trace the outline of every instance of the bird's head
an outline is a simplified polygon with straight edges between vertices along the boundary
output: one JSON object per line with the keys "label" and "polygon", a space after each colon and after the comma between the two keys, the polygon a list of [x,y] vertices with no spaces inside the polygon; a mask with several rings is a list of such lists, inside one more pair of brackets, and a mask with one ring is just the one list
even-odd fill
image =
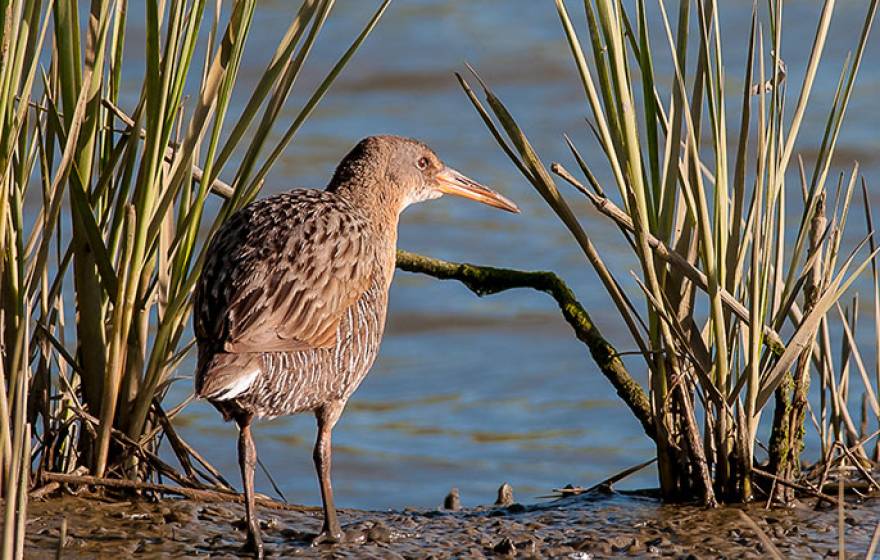
{"label": "bird's head", "polygon": [[340,163],[328,189],[347,188],[357,197],[391,210],[398,214],[410,204],[438,198],[444,194],[460,196],[511,212],[518,213],[519,209],[514,203],[497,192],[469,178],[443,163],[433,150],[417,140],[395,136],[371,136],[361,141]]}

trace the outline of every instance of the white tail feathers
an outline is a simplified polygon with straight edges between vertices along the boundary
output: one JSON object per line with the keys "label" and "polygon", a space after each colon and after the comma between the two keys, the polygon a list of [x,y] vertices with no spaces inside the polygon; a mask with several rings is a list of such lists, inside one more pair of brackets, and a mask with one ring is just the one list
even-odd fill
{"label": "white tail feathers", "polygon": [[212,383],[210,387],[204,387],[199,396],[216,401],[230,400],[235,398],[247,391],[251,386],[261,370],[256,368],[243,374],[234,376],[225,376],[226,384]]}

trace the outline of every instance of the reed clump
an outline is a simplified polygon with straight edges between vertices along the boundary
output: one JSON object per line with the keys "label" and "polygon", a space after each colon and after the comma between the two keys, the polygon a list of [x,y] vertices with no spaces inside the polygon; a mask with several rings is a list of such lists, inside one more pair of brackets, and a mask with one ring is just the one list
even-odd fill
{"label": "reed clump", "polygon": [[[181,407],[165,412],[163,400],[179,362],[194,347],[187,331],[192,289],[203,263],[204,240],[229,214],[255,198],[268,172],[384,13],[389,1],[376,2],[375,11],[348,48],[313,89],[298,92],[300,108],[291,120],[282,111],[334,6],[334,0],[306,0],[291,9],[291,21],[251,92],[235,90],[257,7],[256,0],[180,0],[143,2],[135,15],[127,0],[94,0],[87,4],[69,0],[11,0],[0,2],[0,316],[0,492],[4,506],[2,558],[22,557],[27,493],[42,471],[146,481],[158,473],[182,485],[228,487],[219,474],[174,433],[169,420]],[[145,63],[143,79],[122,102],[123,68],[134,60]],[[181,461],[180,473],[156,456],[158,437],[165,435]],[[143,18],[146,44],[133,46],[125,40],[131,17]],[[203,210],[211,192],[223,196],[219,212],[209,219]]]}
{"label": "reed clump", "polygon": [[[829,468],[840,461],[861,465],[866,476],[876,457],[876,433],[867,428],[880,418],[880,361],[865,363],[856,338],[858,299],[850,300],[852,283],[866,270],[872,271],[875,342],[880,336],[880,304],[874,233],[866,184],[857,164],[833,179],[832,159],[879,2],[866,2],[864,21],[841,72],[821,138],[799,138],[837,3],[827,0],[821,6],[802,83],[792,85],[782,58],[784,1],[772,0],[754,9],[749,37],[732,39],[748,52],[744,69],[730,68],[721,48],[728,48],[716,0],[661,1],[648,7],[646,1],[588,0],[583,3],[585,25],[578,27],[564,0],[555,3],[590,116],[587,124],[599,147],[600,158],[589,158],[566,136],[578,176],[556,163],[548,169],[500,98],[473,72],[485,95],[484,105],[465,78],[459,77],[463,89],[502,149],[558,216],[598,276],[625,325],[649,373],[645,392],[650,402],[650,422],[639,419],[656,444],[660,485],[667,500],[700,499],[706,504],[770,497],[788,501],[808,473],[825,482]],[[618,270],[610,269],[556,183],[554,175],[577,188],[623,235],[636,263],[635,291],[625,289]],[[850,210],[862,202],[868,234],[849,248],[843,242]],[[801,454],[807,430],[816,429],[821,460],[806,474]],[[858,422],[848,398],[860,390],[864,395],[865,420]],[[795,148],[806,144],[817,151],[810,167],[795,157]],[[742,75],[742,88],[729,96],[727,76]],[[763,414],[773,414],[767,433],[759,434]],[[732,103],[739,107],[739,122],[728,122]],[[649,8],[662,24],[649,29]],[[660,57],[672,75],[657,73]],[[601,184],[597,176],[609,176],[612,184]],[[634,413],[639,409],[620,392]]]}

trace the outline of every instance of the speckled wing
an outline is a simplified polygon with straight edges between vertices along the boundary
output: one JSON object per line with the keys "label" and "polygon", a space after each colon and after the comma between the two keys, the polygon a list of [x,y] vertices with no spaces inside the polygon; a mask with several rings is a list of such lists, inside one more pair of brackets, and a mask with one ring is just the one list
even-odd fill
{"label": "speckled wing", "polygon": [[345,311],[360,298],[369,285],[374,264],[366,234],[367,221],[337,198],[323,191],[297,190],[257,201],[238,212],[219,230],[209,248],[204,270],[196,291],[196,335],[200,342],[229,353],[296,351],[334,346],[340,320]]}

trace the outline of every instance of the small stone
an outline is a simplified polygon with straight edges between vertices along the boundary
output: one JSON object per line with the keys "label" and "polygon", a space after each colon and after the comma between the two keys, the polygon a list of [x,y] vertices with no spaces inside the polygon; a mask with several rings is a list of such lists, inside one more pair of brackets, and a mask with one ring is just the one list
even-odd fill
{"label": "small stone", "polygon": [[495,505],[505,506],[509,506],[513,504],[514,500],[513,489],[511,485],[506,482],[499,487],[496,501]]}
{"label": "small stone", "polygon": [[444,509],[452,511],[457,511],[461,509],[461,505],[460,494],[458,488],[452,488],[448,495],[444,498]]}
{"label": "small stone", "polygon": [[516,554],[516,547],[511,539],[506,537],[500,541],[493,547],[493,551],[497,554],[503,555],[512,556]]}
{"label": "small stone", "polygon": [[382,523],[376,523],[367,533],[367,540],[376,543],[387,543],[391,541],[392,534],[390,529]]}

